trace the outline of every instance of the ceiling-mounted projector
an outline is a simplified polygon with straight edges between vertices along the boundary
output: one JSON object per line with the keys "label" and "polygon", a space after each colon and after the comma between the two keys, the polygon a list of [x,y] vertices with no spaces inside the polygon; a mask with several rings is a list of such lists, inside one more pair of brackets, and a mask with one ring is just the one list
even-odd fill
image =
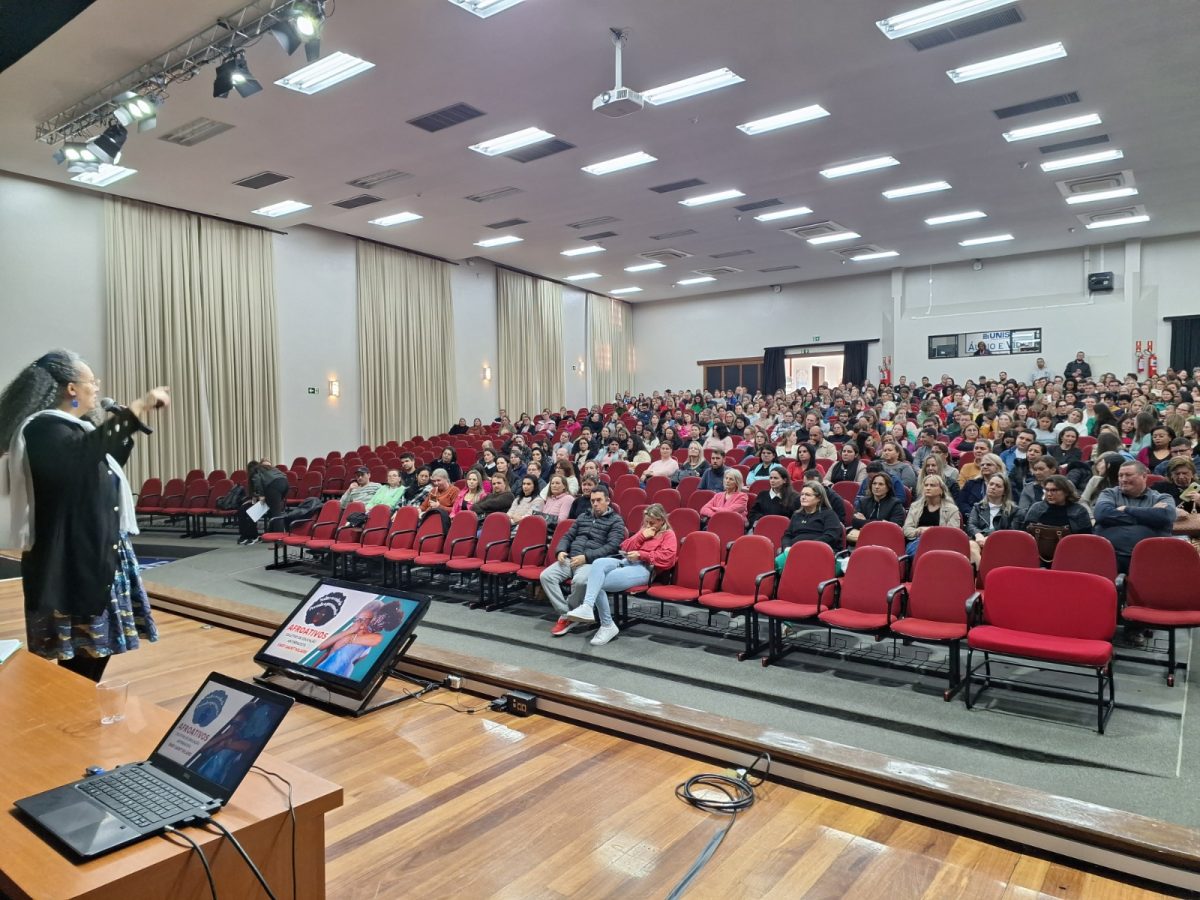
{"label": "ceiling-mounted projector", "polygon": [[640,93],[622,85],[622,47],[627,35],[623,29],[611,29],[615,51],[615,83],[613,88],[598,95],[592,102],[592,109],[610,117],[620,117],[642,110],[645,101]]}

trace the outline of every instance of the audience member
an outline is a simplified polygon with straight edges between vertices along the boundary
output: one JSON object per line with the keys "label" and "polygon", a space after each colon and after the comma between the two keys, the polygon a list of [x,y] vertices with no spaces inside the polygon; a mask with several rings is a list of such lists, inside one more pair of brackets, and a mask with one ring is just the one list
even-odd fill
{"label": "audience member", "polygon": [[379,504],[394,510],[403,500],[405,493],[405,488],[401,480],[401,472],[395,468],[387,469],[387,482],[376,491],[366,502],[365,507],[368,511]]}
{"label": "audience member", "polygon": [[1079,502],[1079,494],[1073,484],[1065,476],[1054,474],[1045,479],[1043,499],[1035,503],[1022,513],[1021,526],[1037,538],[1040,555],[1044,563],[1051,563],[1058,543],[1066,534],[1091,534],[1093,529],[1091,516],[1086,506]]}
{"label": "audience member", "polygon": [[440,509],[449,514],[459,494],[459,489],[450,482],[447,471],[440,467],[431,472],[431,490],[418,508],[424,513],[434,509]]}
{"label": "audience member", "polygon": [[370,469],[364,466],[358,466],[355,471],[355,476],[353,481],[344,492],[340,500],[340,505],[343,510],[352,502],[366,502],[380,489],[381,485],[370,481]]}
{"label": "audience member", "polygon": [[768,478],[770,485],[769,489],[758,494],[748,512],[748,521],[752,525],[765,515],[780,515],[790,518],[798,505],[799,499],[786,472],[777,466],[770,471]]}
{"label": "audience member", "polygon": [[699,489],[719,492],[724,490],[724,483],[726,471],[725,462],[725,452],[718,450],[713,450],[710,454],[710,463],[707,469],[702,474]]}
{"label": "audience member", "polygon": [[422,466],[416,470],[414,486],[411,490],[407,490],[402,503],[406,506],[420,507],[432,490],[431,477],[431,469],[427,466]]}
{"label": "audience member", "polygon": [[466,485],[458,494],[449,510],[452,518],[460,512],[474,510],[479,502],[487,496],[484,490],[483,477],[479,470],[472,468],[466,474]]}
{"label": "audience member", "polygon": [[448,446],[443,449],[438,462],[438,467],[446,471],[448,480],[452,483],[458,481],[463,477],[461,468],[457,461],[457,453],[454,448]]}
{"label": "audience member", "polygon": [[1018,509],[1023,514],[1033,505],[1043,499],[1043,488],[1047,479],[1057,471],[1054,459],[1046,455],[1034,461],[1030,467],[1031,479],[1022,487],[1018,500]]}
{"label": "audience member", "polygon": [[747,518],[748,496],[743,489],[743,480],[740,472],[735,469],[727,468],[724,473],[722,491],[716,494],[701,507],[700,514],[703,519],[709,518],[717,512],[729,511],[737,514],[745,522]]}
{"label": "audience member", "polygon": [[650,477],[659,476],[664,476],[670,479],[679,471],[679,464],[673,457],[673,447],[669,442],[663,441],[657,446],[658,458],[644,470],[641,477],[644,484]]}
{"label": "audience member", "polygon": [[562,474],[556,474],[551,477],[547,486],[547,496],[543,498],[539,497],[534,506],[534,511],[546,519],[550,526],[556,525],[558,521],[569,518],[576,498],[570,493],[566,479]]}
{"label": "audience member", "polygon": [[778,462],[774,447],[770,446],[764,446],[759,450],[757,463],[750,468],[745,479],[747,486],[751,485],[760,480],[766,480],[773,469],[784,469]]}
{"label": "audience member", "polygon": [[[590,495],[590,508],[576,518],[555,549],[555,561],[544,569],[540,577],[541,588],[559,617],[550,632],[555,636],[562,636],[580,624],[567,618],[569,612],[583,602],[591,565],[596,560],[616,554],[625,536],[624,522],[611,508],[607,490],[598,486]],[[564,598],[561,585],[566,580],[571,580],[570,597]]]}
{"label": "audience member", "polygon": [[1171,536],[1177,510],[1172,498],[1147,487],[1147,472],[1144,464],[1130,460],[1119,467],[1116,486],[1103,489],[1095,505],[1095,532],[1113,544],[1120,572],[1127,573],[1130,558],[1135,544],[1146,537]]}
{"label": "audience member", "polygon": [[908,511],[903,529],[908,543],[906,551],[910,556],[915,555],[921,536],[931,527],[939,526],[957,528],[961,526],[962,520],[959,509],[948,500],[945,482],[940,476],[933,475],[924,477],[922,484],[923,493],[921,499],[915,499]]}
{"label": "audience member", "polygon": [[[515,498],[504,476],[493,475],[490,481],[492,488],[491,492],[475,502],[474,509],[478,516],[482,517],[494,512],[508,512]],[[472,471],[482,476],[481,470],[473,469]]]}
{"label": "audience member", "polygon": [[702,444],[693,441],[688,448],[688,455],[685,461],[679,465],[675,473],[671,478],[673,484],[678,485],[685,477],[703,477],[704,473],[708,468],[708,463],[704,460]]}
{"label": "audience member", "polygon": [[866,478],[866,465],[859,459],[857,445],[850,441],[845,441],[839,451],[839,459],[827,471],[824,478],[824,482],[829,485],[845,481],[861,484]]}
{"label": "audience member", "polygon": [[905,520],[905,512],[903,504],[896,496],[894,479],[885,472],[879,471],[869,476],[866,493],[859,496],[852,519],[852,527],[846,537],[847,543],[856,543],[863,526],[872,521],[890,521],[902,527]]}
{"label": "audience member", "polygon": [[986,481],[985,496],[971,507],[967,518],[966,529],[968,536],[971,540],[970,549],[972,562],[978,565],[981,558],[981,551],[988,537],[996,531],[1012,529],[1018,527],[1020,518],[1019,512],[1013,501],[1011,484],[1003,473],[997,470]]}
{"label": "audience member", "polygon": [[267,521],[285,514],[285,501],[289,488],[287,476],[275,467],[263,465],[260,461],[251,460],[247,465],[248,487],[249,499],[238,509],[239,545],[258,543],[258,522],[249,518],[248,509],[259,502],[265,502],[268,508],[265,514]]}
{"label": "audience member", "polygon": [[1083,351],[1076,352],[1074,361],[1068,363],[1064,370],[1064,377],[1069,379],[1080,380],[1086,380],[1091,379],[1092,375],[1090,366],[1085,360],[1085,355]]}
{"label": "audience member", "polygon": [[537,512],[536,505],[540,499],[538,488],[538,481],[527,474],[521,481],[518,490],[510,507],[507,512],[510,521],[514,527],[524,518]]}
{"label": "audience member", "polygon": [[576,520],[584,512],[591,509],[591,494],[603,484],[597,474],[585,474],[580,481],[581,487],[573,502],[569,517]]}
{"label": "audience member", "polygon": [[799,507],[792,516],[781,541],[781,546],[785,554],[796,543],[804,541],[819,541],[829,546],[836,552],[842,550],[844,530],[842,521],[832,510],[824,487],[818,481],[809,481],[799,490]]}

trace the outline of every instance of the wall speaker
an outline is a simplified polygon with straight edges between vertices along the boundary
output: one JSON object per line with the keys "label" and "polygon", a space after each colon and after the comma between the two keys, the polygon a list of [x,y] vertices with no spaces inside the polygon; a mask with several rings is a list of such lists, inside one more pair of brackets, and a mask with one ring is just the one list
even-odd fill
{"label": "wall speaker", "polygon": [[1090,273],[1087,278],[1087,285],[1089,293],[1110,292],[1114,291],[1114,277],[1112,272]]}

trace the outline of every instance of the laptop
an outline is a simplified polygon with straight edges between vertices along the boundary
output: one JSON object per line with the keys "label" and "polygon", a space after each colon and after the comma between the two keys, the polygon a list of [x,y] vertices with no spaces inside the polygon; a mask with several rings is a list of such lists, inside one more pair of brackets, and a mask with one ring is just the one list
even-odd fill
{"label": "laptop", "polygon": [[14,805],[44,831],[82,858],[93,857],[191,821],[206,819],[230,799],[292,705],[291,697],[214,672],[210,674],[147,761],[130,763],[17,801]]}

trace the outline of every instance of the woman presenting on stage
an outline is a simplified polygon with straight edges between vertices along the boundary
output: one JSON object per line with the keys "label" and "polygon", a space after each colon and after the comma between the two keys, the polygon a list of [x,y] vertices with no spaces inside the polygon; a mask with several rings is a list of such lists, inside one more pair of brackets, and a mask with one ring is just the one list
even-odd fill
{"label": "woman presenting on stage", "polygon": [[143,424],[148,411],[170,405],[169,389],[157,386],[125,408],[115,407],[106,416],[100,405],[99,382],[89,366],[73,352],[55,349],[22,370],[0,395],[0,453],[5,453],[11,494],[12,538],[23,546],[22,569],[28,649],[98,682],[111,655],[138,648],[140,638],[156,641],[157,635],[129,536],[138,532],[132,494],[121,465],[129,458],[137,431],[150,432]]}

